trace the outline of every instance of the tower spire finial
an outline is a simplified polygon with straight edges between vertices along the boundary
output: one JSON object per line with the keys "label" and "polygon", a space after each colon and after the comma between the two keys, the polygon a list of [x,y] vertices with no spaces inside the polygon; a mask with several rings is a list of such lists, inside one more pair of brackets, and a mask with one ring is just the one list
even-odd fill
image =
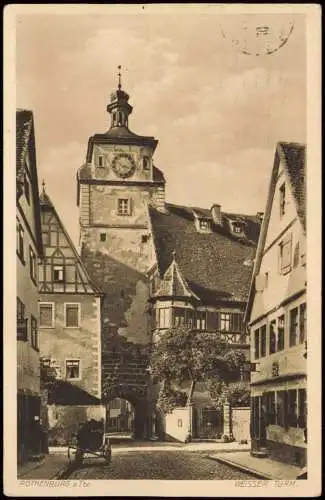
{"label": "tower spire finial", "polygon": [[45,181],[43,178],[42,183],[42,189],[44,195],[45,193]]}
{"label": "tower spire finial", "polygon": [[118,65],[118,88],[120,91],[122,86],[121,83],[121,65]]}

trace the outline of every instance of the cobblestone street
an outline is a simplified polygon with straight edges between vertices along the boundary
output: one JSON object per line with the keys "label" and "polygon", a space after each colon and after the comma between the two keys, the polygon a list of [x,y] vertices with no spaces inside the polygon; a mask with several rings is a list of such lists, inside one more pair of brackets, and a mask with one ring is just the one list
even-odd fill
{"label": "cobblestone street", "polygon": [[117,453],[113,453],[112,464],[106,465],[99,459],[86,459],[83,465],[72,473],[69,479],[158,479],[175,480],[222,480],[253,479],[251,475],[236,470],[223,464],[220,464],[213,460],[206,458],[206,453],[196,453],[185,451],[168,451]]}

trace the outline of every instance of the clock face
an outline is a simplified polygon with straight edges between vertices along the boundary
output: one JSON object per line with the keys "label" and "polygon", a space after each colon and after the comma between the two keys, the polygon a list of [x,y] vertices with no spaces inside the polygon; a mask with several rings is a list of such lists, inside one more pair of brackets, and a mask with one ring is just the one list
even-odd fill
{"label": "clock face", "polygon": [[114,157],[112,164],[112,168],[116,175],[122,178],[126,178],[132,176],[135,170],[135,163],[131,154],[122,153]]}

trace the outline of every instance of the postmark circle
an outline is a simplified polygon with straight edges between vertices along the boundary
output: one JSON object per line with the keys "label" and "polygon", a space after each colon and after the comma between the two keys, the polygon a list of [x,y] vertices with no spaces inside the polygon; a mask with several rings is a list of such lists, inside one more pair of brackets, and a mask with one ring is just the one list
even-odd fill
{"label": "postmark circle", "polygon": [[278,51],[287,43],[294,28],[294,22],[290,19],[280,17],[271,19],[267,16],[257,19],[256,16],[248,16],[244,18],[240,15],[238,20],[234,14],[233,18],[222,22],[220,25],[221,32],[224,39],[231,43],[234,48],[241,53],[246,55],[261,56],[271,55]]}

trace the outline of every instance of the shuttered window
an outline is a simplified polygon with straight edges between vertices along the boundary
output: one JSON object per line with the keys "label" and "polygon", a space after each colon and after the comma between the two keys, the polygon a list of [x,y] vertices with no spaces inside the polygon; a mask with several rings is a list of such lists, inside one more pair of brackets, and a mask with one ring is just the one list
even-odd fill
{"label": "shuttered window", "polygon": [[54,325],[54,304],[50,303],[42,303],[39,305],[40,317],[39,319],[40,323],[40,327],[47,328],[52,328]]}
{"label": "shuttered window", "polygon": [[65,326],[68,328],[75,328],[79,327],[80,315],[80,304],[76,303],[72,303],[74,304],[65,304]]}

